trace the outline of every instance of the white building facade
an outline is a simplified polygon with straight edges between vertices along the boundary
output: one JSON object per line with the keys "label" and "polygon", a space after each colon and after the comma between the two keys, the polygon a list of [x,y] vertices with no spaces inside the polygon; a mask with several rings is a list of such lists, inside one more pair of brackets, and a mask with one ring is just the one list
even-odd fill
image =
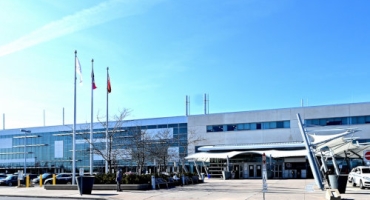
{"label": "white building facade", "polygon": [[[329,132],[317,132],[317,134],[331,134],[340,132],[350,128],[355,128],[361,130],[350,136],[360,139],[366,139],[370,138],[370,103],[355,103],[349,104],[302,107],[226,113],[196,115],[188,116],[188,132],[192,132],[197,136],[203,139],[192,143],[190,138],[188,138],[190,144],[188,148],[189,155],[193,153],[206,152],[210,153],[207,160],[207,155],[201,157],[210,163],[206,172],[215,177],[220,176],[222,171],[226,170],[227,160],[221,156],[212,156],[212,153],[232,153],[227,155],[229,162],[229,169],[234,172],[235,178],[256,178],[261,177],[261,156],[262,152],[266,152],[268,158],[267,161],[269,169],[269,177],[276,178],[303,178],[312,177],[309,165],[306,159],[303,141],[298,125],[297,114],[300,114],[304,125],[313,130],[316,129],[326,128]],[[358,161],[352,161],[348,167],[345,162],[339,159],[339,162],[343,162],[343,170],[347,170],[355,165],[359,165]],[[192,159],[191,155],[188,159]]]}

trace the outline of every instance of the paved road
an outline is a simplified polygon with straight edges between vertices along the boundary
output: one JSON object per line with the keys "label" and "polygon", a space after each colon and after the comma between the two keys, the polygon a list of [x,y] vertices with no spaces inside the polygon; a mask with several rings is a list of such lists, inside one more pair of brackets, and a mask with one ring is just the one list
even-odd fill
{"label": "paved road", "polygon": [[[89,199],[106,199],[110,200],[125,199],[168,200],[185,200],[189,199],[220,200],[226,199],[245,200],[259,200],[263,199],[262,186],[262,180],[254,179],[229,180],[211,179],[206,179],[204,184],[190,185],[168,189],[140,191],[128,191],[118,192],[110,190],[96,190],[92,191],[92,195],[85,195],[81,196],[77,190],[46,190],[39,187],[27,188],[5,187],[0,187],[0,200],[3,195],[15,197],[24,197],[21,199],[28,199],[25,197],[36,198],[43,198],[54,199],[59,198],[78,199],[82,198]],[[265,194],[265,200],[296,200],[324,200],[326,191],[319,190],[314,183],[314,179],[273,179],[267,181],[268,185],[268,190]],[[341,195],[342,199],[368,200],[370,197],[370,189],[361,190],[348,185],[346,193]]]}

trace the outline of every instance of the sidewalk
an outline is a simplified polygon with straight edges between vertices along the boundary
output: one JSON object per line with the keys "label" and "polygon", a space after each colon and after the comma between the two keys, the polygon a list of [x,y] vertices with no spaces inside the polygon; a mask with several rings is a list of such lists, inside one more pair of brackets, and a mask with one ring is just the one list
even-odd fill
{"label": "sidewalk", "polygon": [[[262,186],[262,180],[258,179],[220,180],[222,179],[205,179],[205,183],[193,185],[188,185],[183,187],[179,186],[175,188],[167,189],[140,191],[129,191],[117,192],[113,190],[93,190],[91,195],[80,195],[78,190],[48,190],[38,187],[23,188],[9,187],[0,187],[0,196],[34,197],[65,198],[100,199],[106,199],[110,200],[121,199],[140,200],[138,199],[161,200],[169,199],[174,200],[200,199],[209,200],[237,199],[244,200],[259,200],[263,199]],[[267,181],[268,187],[268,191],[265,195],[265,199],[282,200],[306,200],[325,200],[325,192],[318,189],[314,183],[313,179],[273,179]],[[348,185],[346,193],[341,195],[342,199],[349,199],[362,200],[369,199],[370,191],[369,189],[362,190]]]}

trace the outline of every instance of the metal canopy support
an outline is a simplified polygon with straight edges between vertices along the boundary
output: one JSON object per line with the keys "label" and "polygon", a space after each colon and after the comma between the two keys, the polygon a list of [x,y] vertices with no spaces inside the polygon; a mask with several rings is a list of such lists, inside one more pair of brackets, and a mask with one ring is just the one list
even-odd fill
{"label": "metal canopy support", "polygon": [[314,153],[307,135],[304,129],[303,130],[303,125],[299,113],[297,113],[298,124],[306,149],[307,153],[307,157],[309,161],[310,166],[317,185],[321,190],[324,190],[323,179],[321,176],[321,175],[319,172],[319,166],[317,162],[316,161]]}
{"label": "metal canopy support", "polygon": [[326,164],[326,159],[323,154],[324,153],[320,152],[321,156],[321,160],[322,164],[321,170],[322,168],[324,172],[327,173],[328,169],[327,165]]}
{"label": "metal canopy support", "polygon": [[197,173],[200,178],[201,176],[201,175],[198,169],[198,167],[196,161],[197,160],[193,160]]}
{"label": "metal canopy support", "polygon": [[230,171],[229,166],[229,157],[227,155],[227,162],[226,171],[230,172],[228,171]]}
{"label": "metal canopy support", "polygon": [[202,161],[203,165],[204,168],[207,175],[208,177],[208,171],[206,166],[204,162],[205,161]]}
{"label": "metal canopy support", "polygon": [[187,174],[188,172],[188,171],[186,167],[183,159],[181,161],[182,168]]}
{"label": "metal canopy support", "polygon": [[331,155],[332,163],[335,169],[336,175],[340,175],[340,171],[339,171],[337,163],[335,157],[331,151]]}

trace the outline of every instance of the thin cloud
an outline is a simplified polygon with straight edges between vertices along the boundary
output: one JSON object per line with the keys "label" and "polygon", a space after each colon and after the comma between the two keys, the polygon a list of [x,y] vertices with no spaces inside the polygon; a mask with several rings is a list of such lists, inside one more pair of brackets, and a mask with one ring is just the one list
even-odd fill
{"label": "thin cloud", "polygon": [[59,20],[50,23],[12,42],[0,47],[0,57],[7,55],[44,42],[69,34],[95,26],[116,19],[143,13],[152,6],[160,2],[162,0],[133,1],[127,0],[113,0],[101,3],[95,6],[78,12],[72,15],[67,16]]}

